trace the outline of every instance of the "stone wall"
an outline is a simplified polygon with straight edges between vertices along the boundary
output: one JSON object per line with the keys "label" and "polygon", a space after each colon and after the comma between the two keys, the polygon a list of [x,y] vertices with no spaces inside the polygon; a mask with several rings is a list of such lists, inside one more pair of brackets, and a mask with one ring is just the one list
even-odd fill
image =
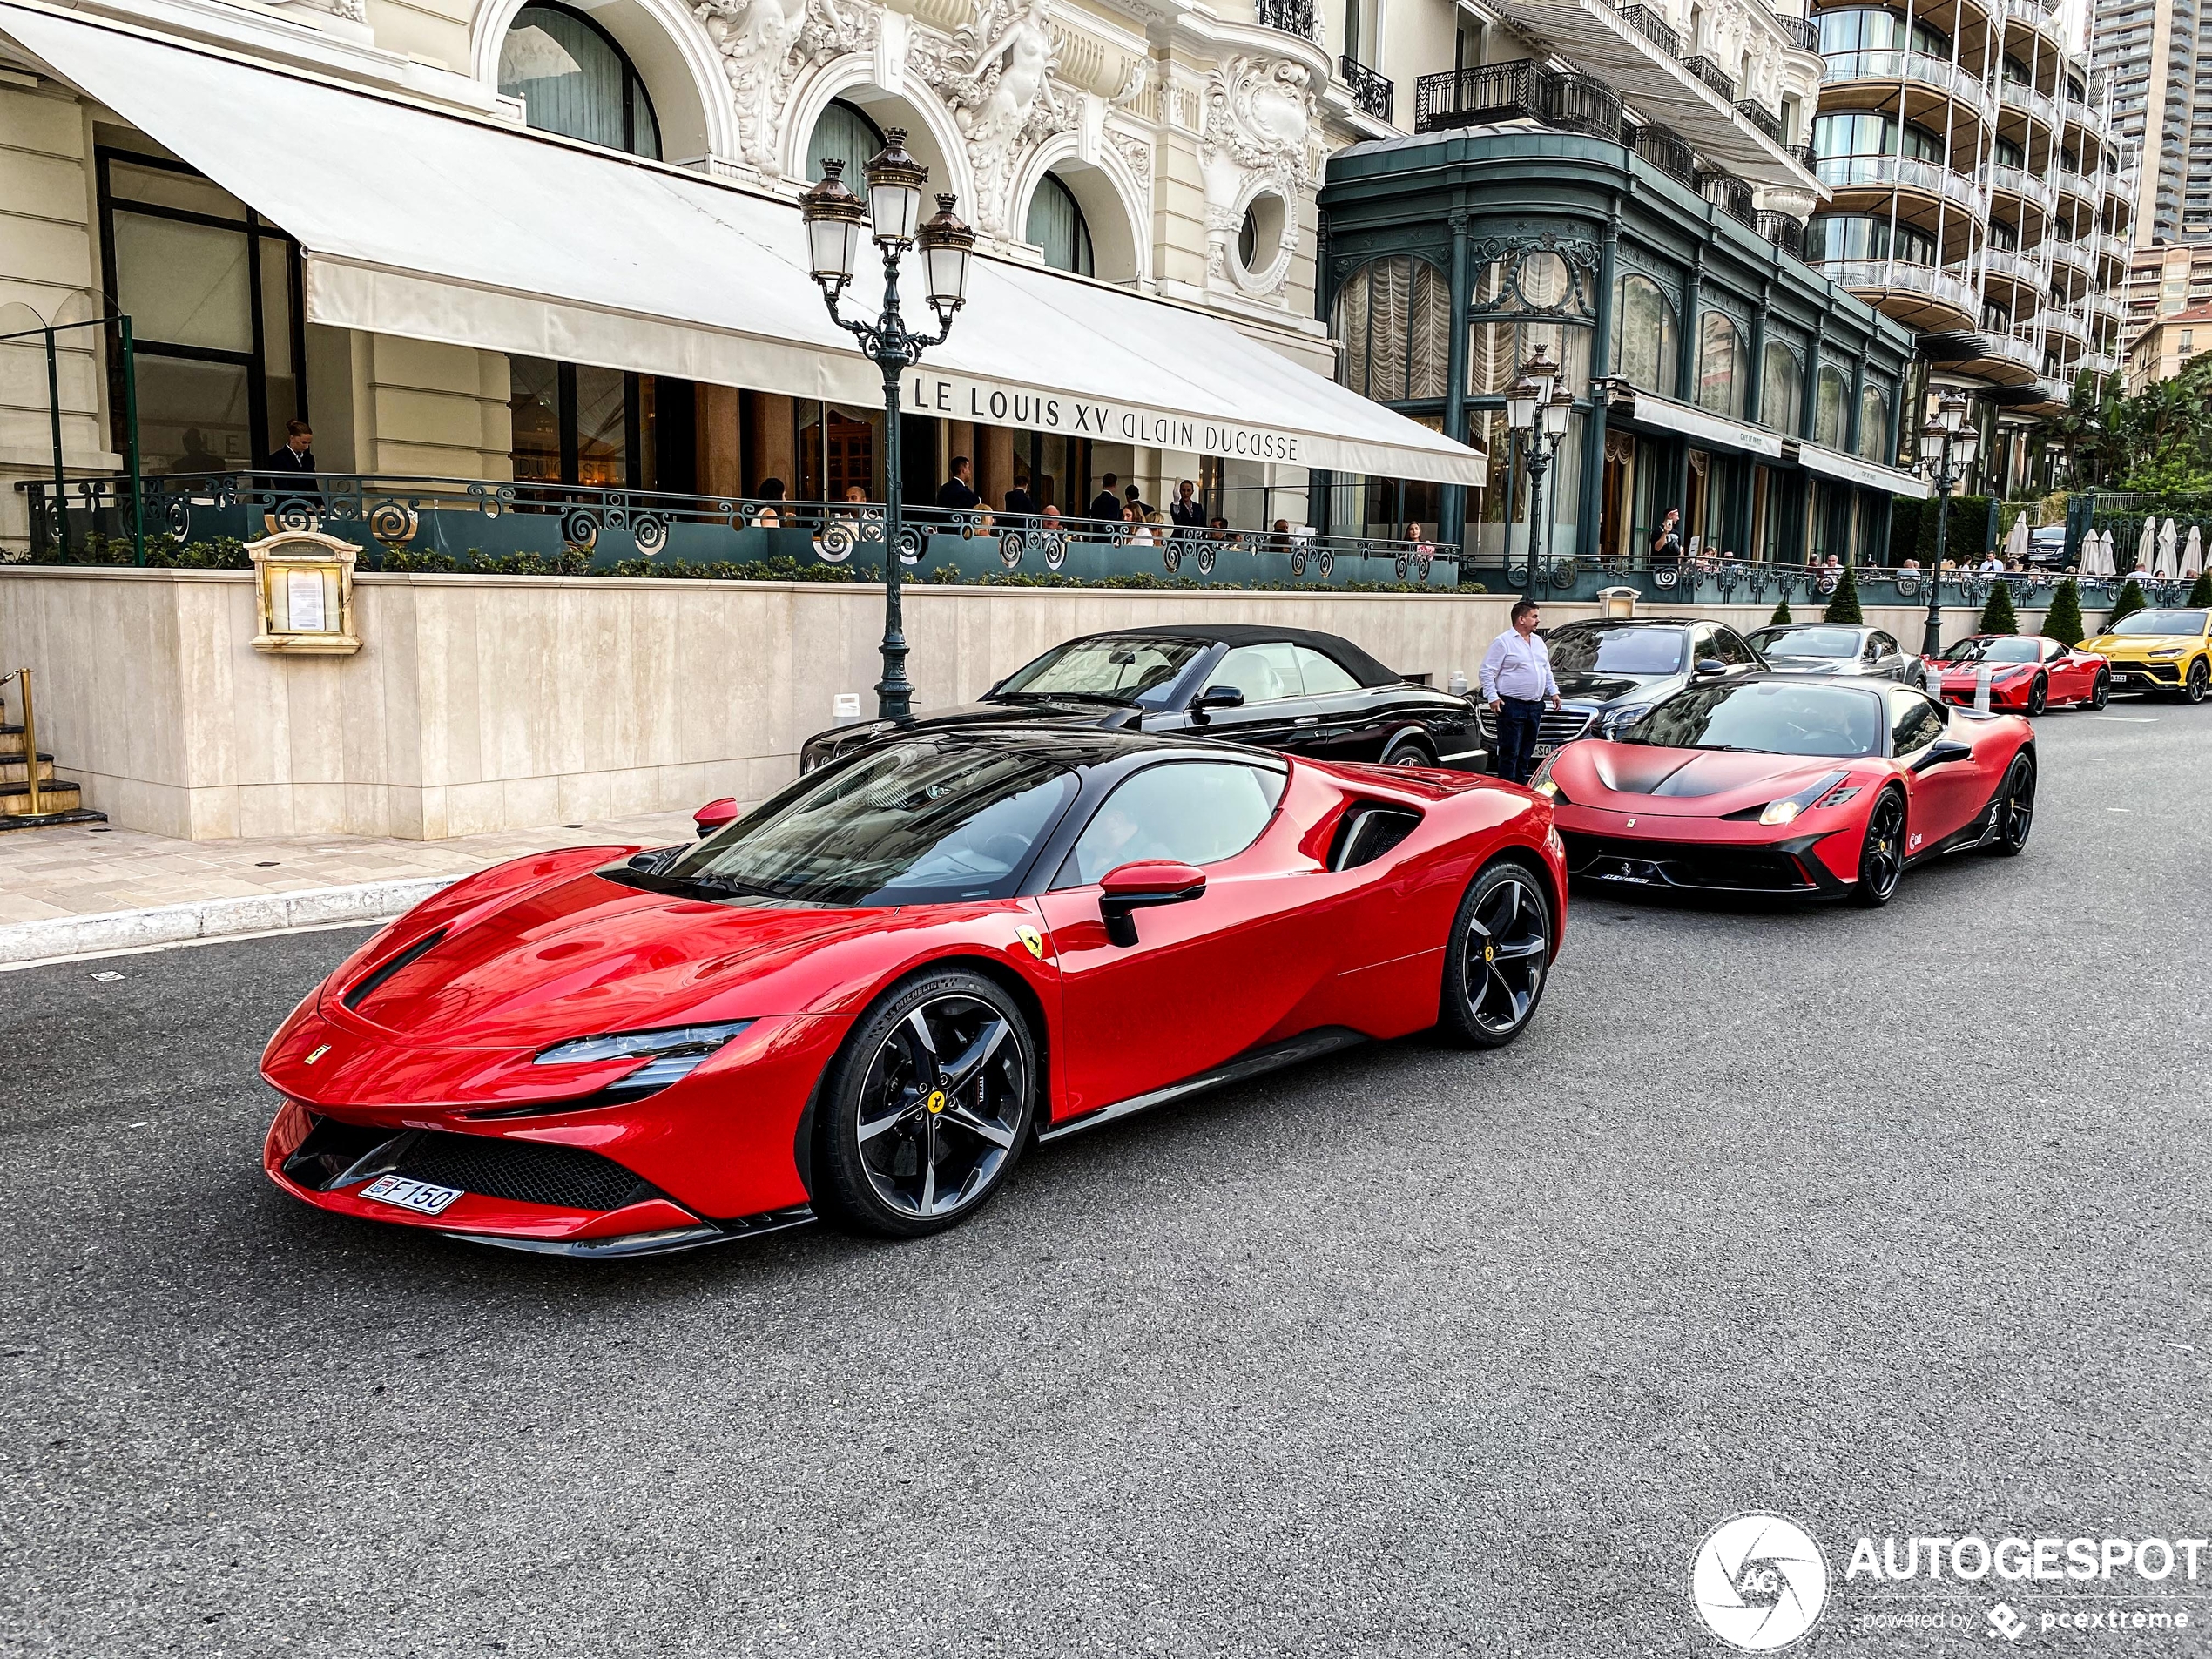
{"label": "stone wall", "polygon": [[[192,839],[354,833],[423,839],[686,807],[723,793],[756,800],[792,777],[803,738],[832,723],[834,697],[853,692],[872,712],[883,613],[880,589],[846,584],[369,575],[356,585],[361,652],[344,658],[257,654],[253,580],[247,574],[0,566],[0,666],[37,671],[40,744],[117,824]],[[1474,675],[1488,641],[1506,626],[1511,597],[924,587],[907,589],[906,623],[919,709],[966,701],[1055,642],[1101,629],[1182,620],[1272,622],[1339,632],[1402,671]],[[1919,639],[1920,611],[1869,612],[1910,645]],[[1700,609],[1746,629],[1764,623],[1770,606]],[[1946,618],[1952,637],[1971,631],[1975,613],[1959,609]],[[1592,608],[1548,606],[1554,625]]]}

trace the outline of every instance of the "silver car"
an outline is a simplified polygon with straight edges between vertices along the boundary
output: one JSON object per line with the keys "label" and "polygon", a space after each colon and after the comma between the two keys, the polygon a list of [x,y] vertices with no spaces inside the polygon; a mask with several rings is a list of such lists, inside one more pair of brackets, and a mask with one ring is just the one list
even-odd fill
{"label": "silver car", "polygon": [[1901,651],[1896,638],[1880,629],[1864,625],[1808,622],[1772,624],[1748,636],[1774,671],[1788,674],[1873,678],[1892,680],[1917,687],[1923,687],[1924,671],[1919,657]]}

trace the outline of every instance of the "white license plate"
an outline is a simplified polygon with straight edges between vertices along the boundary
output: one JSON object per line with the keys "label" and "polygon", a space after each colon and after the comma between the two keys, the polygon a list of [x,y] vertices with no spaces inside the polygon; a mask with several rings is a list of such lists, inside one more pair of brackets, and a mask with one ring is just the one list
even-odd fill
{"label": "white license plate", "polygon": [[362,1197],[430,1216],[439,1215],[462,1194],[462,1190],[390,1175],[377,1177],[362,1190]]}
{"label": "white license plate", "polygon": [[1540,760],[1550,755],[1558,745],[1552,744],[1538,744],[1534,745],[1531,752],[1533,759]]}

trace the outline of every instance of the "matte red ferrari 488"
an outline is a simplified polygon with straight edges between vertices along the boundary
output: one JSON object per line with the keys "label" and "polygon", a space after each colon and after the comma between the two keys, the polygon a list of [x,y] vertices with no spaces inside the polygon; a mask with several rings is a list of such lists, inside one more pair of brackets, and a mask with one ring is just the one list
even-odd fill
{"label": "matte red ferrari 488", "polygon": [[1128,733],[1002,728],[922,733],[821,767],[704,840],[674,849],[577,849],[516,860],[452,886],[371,939],[295,1009],[266,1048],[262,1075],[287,1100],[266,1138],[265,1166],[287,1191],[322,1208],[528,1249],[591,1256],[682,1249],[825,1216],[892,1236],[934,1231],[971,1213],[1006,1181],[1026,1146],[1352,1042],[1435,1028],[1471,1046],[1510,1042],[1533,1017],[1564,925],[1564,865],[1548,803],[1524,790],[1464,774],[1324,765],[1238,746]]}
{"label": "matte red ferrari 488", "polygon": [[1974,846],[2013,855],[2025,848],[2032,823],[2037,773],[2032,728],[2024,718],[1953,709],[1919,690],[1866,680],[1823,680],[1760,675],[1690,685],[1607,740],[1582,739],[1556,751],[1532,781],[1551,799],[1575,877],[1615,886],[1766,893],[1809,898],[1849,896],[1867,906],[1885,904],[1910,866],[1949,851]]}

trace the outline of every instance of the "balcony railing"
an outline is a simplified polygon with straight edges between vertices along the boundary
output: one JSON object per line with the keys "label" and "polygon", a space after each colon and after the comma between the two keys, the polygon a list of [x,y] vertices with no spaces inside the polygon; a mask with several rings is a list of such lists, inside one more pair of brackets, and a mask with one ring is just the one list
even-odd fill
{"label": "balcony railing", "polygon": [[1797,49],[1809,51],[1817,51],[1819,44],[1818,26],[1809,19],[1777,12],[1774,19]]}
{"label": "balcony railing", "polygon": [[1755,228],[1760,236],[1782,252],[1800,259],[1804,257],[1804,221],[1791,215],[1762,209],[1756,215]]}
{"label": "balcony railing", "polygon": [[2047,129],[2059,125],[2057,105],[2051,98],[2022,82],[2001,78],[2000,84],[2000,99],[2004,107],[2019,111],[2041,122]]}
{"label": "balcony railing", "polygon": [[1831,52],[1824,57],[1823,78],[1824,83],[1911,81],[1941,91],[1986,116],[1993,116],[1996,105],[1989,87],[1971,71],[1929,53],[1886,49]]}
{"label": "balcony railing", "polygon": [[2047,287],[2048,273],[2046,262],[2037,254],[1993,246],[1986,251],[1986,270],[1990,275],[2001,277],[2015,283],[2030,286],[2040,292]]}
{"label": "balcony railing", "polygon": [[1678,58],[1683,56],[1683,42],[1679,33],[1657,12],[1643,3],[1622,3],[1616,0],[1615,12],[1622,23],[1667,56]]}
{"label": "balcony railing", "polygon": [[1531,59],[1420,77],[1416,84],[1416,132],[1428,132],[1516,118],[1529,118],[1557,130],[1586,133],[1617,143],[1624,141],[1619,95],[1597,78],[1578,73],[1561,73]]}
{"label": "balcony railing", "polygon": [[1696,187],[1703,198],[1746,226],[1757,229],[1757,221],[1754,204],[1754,189],[1745,181],[1719,169],[1706,169],[1696,175]]}
{"label": "balcony railing", "polygon": [[1743,99],[1735,103],[1737,112],[1755,128],[1777,145],[1780,145],[1784,138],[1784,129],[1778,117],[1755,99]]}
{"label": "balcony railing", "polygon": [[1711,57],[1700,54],[1683,58],[1683,67],[1727,102],[1734,104],[1737,98],[1736,82]]}
{"label": "balcony railing", "polygon": [[2061,195],[2073,195],[2085,205],[2094,204],[2099,196],[2100,181],[2096,176],[2065,167],[2062,164],[2053,174],[2057,191]]}
{"label": "balcony railing", "polygon": [[2010,21],[2020,24],[2054,43],[2061,38],[2061,24],[2057,16],[2036,0],[2004,0],[2003,15]]}
{"label": "balcony railing", "polygon": [[[150,565],[247,569],[242,544],[280,529],[316,529],[360,547],[363,570],[522,575],[678,576],[759,580],[867,580],[885,565],[885,512],[878,504],[744,501],[665,493],[416,477],[225,474],[145,478],[140,487]],[[1018,573],[1090,580],[1141,576],[1250,586],[1354,581],[1453,586],[1460,552],[1455,545],[1254,529],[1158,529],[1130,523],[912,506],[906,509],[900,554],[919,581],[981,580]],[[34,556],[43,562],[132,564],[132,500],[126,478],[71,480],[57,513],[52,481],[25,481]]]}
{"label": "balcony railing", "polygon": [[1650,165],[1694,188],[1696,172],[1696,156],[1690,145],[1668,127],[1652,121],[1631,127],[1624,140],[1634,153]]}
{"label": "balcony railing", "polygon": [[1989,187],[1995,192],[2017,196],[2048,212],[2054,202],[2054,192],[2047,182],[2020,168],[2007,165],[1993,165],[1988,172]]}
{"label": "balcony railing", "polygon": [[1916,158],[1889,155],[1859,155],[1821,158],[1814,169],[1820,181],[1833,189],[1908,189],[1942,198],[1979,218],[1986,214],[1986,196],[1972,179],[1937,163]]}
{"label": "balcony railing", "polygon": [[1784,152],[1810,173],[1813,171],[1817,158],[1816,151],[1811,143],[1784,145]]}
{"label": "balcony railing", "polygon": [[1379,121],[1386,123],[1392,121],[1394,99],[1393,81],[1346,55],[1339,58],[1339,71],[1352,96],[1355,105],[1359,110]]}
{"label": "balcony railing", "polygon": [[1968,317],[1979,317],[1981,300],[1973,284],[1961,278],[1932,266],[1905,260],[1877,259],[1817,261],[1815,266],[1843,287],[1857,291],[1899,291],[1919,294],[1948,305]]}
{"label": "balcony railing", "polygon": [[1261,25],[1291,34],[1310,42],[1318,42],[1319,31],[1315,0],[1256,0],[1256,18]]}
{"label": "balcony railing", "polygon": [[2055,266],[2062,266],[2086,278],[2090,274],[2092,261],[2090,251],[2084,241],[2071,240],[2054,236],[2047,239],[2046,246],[2052,264]]}

